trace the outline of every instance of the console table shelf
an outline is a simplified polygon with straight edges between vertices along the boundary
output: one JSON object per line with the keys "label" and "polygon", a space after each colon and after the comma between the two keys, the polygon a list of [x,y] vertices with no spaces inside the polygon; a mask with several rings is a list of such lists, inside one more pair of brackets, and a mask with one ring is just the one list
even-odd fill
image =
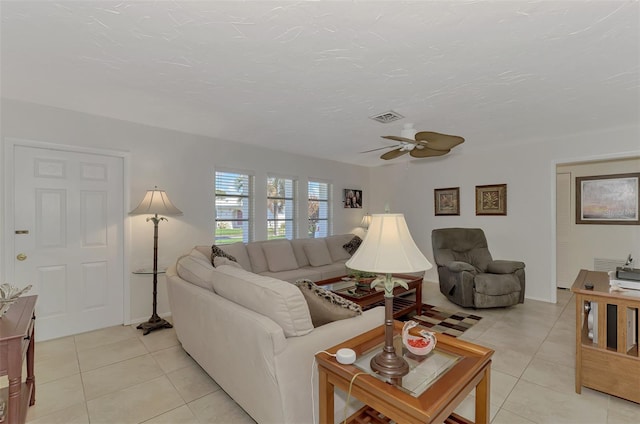
{"label": "console table shelf", "polygon": [[576,393],[581,393],[581,386],[587,387],[629,400],[640,403],[640,358],[638,350],[638,319],[640,304],[640,293],[628,292],[610,292],[608,273],[581,270],[578,275],[571,289],[576,295],[576,356],[575,387]]}
{"label": "console table shelf", "polygon": [[[0,391],[0,401],[6,401],[6,408],[2,420],[9,424],[25,423],[28,406],[35,404],[34,349],[35,342],[34,338],[35,308],[37,296],[26,296],[19,299],[0,320],[0,375],[7,375],[9,379],[9,387]],[[22,364],[26,357],[27,374],[24,383],[22,379]]]}

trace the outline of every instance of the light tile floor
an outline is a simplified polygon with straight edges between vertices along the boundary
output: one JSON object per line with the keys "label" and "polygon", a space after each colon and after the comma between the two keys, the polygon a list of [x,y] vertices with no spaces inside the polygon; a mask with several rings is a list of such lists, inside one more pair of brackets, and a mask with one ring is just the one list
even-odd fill
{"label": "light tile floor", "polygon": [[[145,336],[134,327],[120,326],[36,344],[36,359],[37,403],[29,410],[27,422],[35,424],[78,423],[250,423],[254,422],[181,348],[173,329],[160,330]],[[574,391],[574,339],[575,312],[571,292],[559,290],[557,305],[529,300],[512,308],[475,311],[484,318],[475,326],[464,334],[463,338],[495,349],[491,379],[491,416],[493,424],[544,423],[616,424],[640,422],[640,405],[588,389],[577,395]],[[454,310],[460,310],[441,295],[436,284],[425,283],[423,298],[425,302]],[[460,406],[457,411],[468,418],[473,418],[474,399],[472,394]]]}

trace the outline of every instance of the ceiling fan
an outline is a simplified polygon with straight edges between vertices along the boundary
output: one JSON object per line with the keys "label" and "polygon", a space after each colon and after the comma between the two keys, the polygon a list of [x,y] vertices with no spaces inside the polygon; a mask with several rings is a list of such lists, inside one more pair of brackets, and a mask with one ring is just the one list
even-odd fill
{"label": "ceiling fan", "polygon": [[417,132],[413,127],[413,124],[405,124],[400,136],[382,136],[382,138],[393,140],[401,143],[396,145],[369,150],[360,153],[366,153],[379,150],[392,148],[392,150],[381,155],[381,159],[387,160],[396,158],[407,153],[416,158],[422,158],[445,155],[454,147],[464,142],[463,137],[426,131]]}

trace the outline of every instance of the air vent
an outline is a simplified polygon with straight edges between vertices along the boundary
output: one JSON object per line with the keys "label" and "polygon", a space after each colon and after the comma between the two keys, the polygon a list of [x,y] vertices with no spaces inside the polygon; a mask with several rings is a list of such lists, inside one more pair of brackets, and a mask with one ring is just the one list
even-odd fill
{"label": "air vent", "polygon": [[391,110],[386,112],[372,116],[369,118],[382,123],[388,123],[402,119],[405,116],[403,116],[398,113],[394,111]]}

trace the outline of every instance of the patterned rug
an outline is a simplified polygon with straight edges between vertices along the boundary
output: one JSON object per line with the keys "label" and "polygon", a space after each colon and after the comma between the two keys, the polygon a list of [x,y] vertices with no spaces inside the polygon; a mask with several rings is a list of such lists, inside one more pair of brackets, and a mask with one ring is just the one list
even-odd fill
{"label": "patterned rug", "polygon": [[422,315],[408,315],[400,320],[414,320],[431,331],[435,331],[449,335],[454,337],[458,337],[482,319],[480,316],[458,311],[449,311],[437,306],[423,304]]}

